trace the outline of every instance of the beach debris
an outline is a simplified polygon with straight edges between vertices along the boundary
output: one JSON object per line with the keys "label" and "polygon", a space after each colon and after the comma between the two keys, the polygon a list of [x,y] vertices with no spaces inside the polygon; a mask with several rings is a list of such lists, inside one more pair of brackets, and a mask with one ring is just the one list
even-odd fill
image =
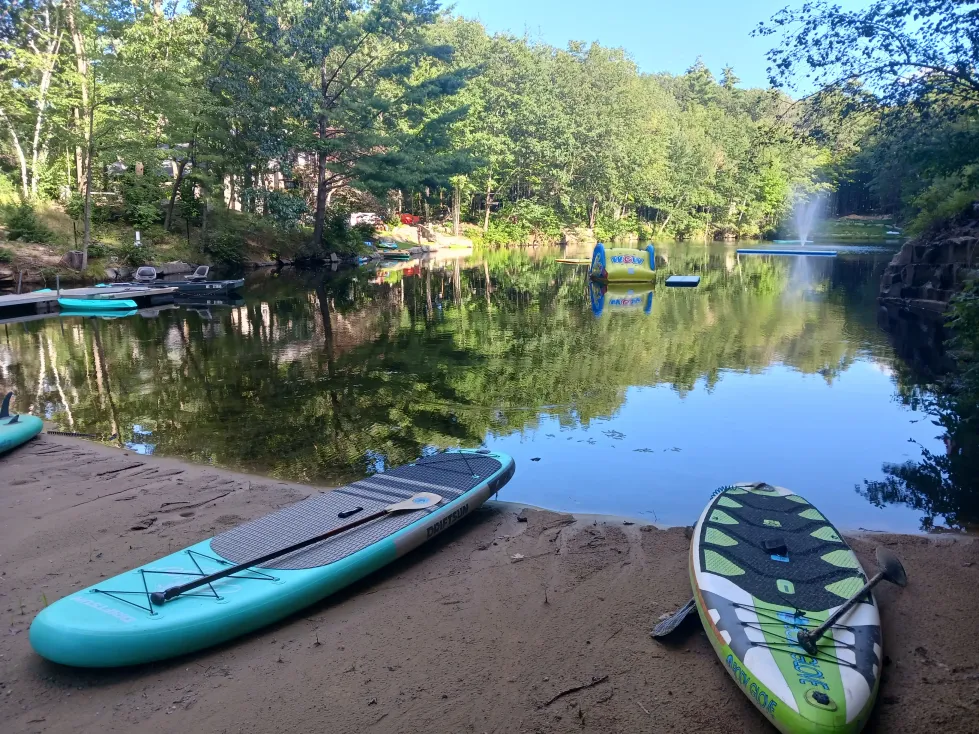
{"label": "beach debris", "polygon": [[516,563],[521,561],[525,558],[524,554],[516,553],[511,556],[512,563]]}
{"label": "beach debris", "polygon": [[593,677],[592,681],[588,683],[571,687],[560,692],[543,704],[543,708],[549,706],[564,696],[586,689],[596,686],[608,681],[609,677],[608,674],[600,677]]}

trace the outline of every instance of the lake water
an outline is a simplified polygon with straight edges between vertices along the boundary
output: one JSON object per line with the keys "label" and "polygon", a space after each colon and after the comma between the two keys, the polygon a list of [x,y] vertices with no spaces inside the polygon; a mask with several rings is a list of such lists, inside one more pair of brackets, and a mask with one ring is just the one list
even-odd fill
{"label": "lake water", "polygon": [[[859,491],[867,480],[881,480],[883,465],[917,459],[923,448],[939,453],[944,447],[928,417],[905,404],[896,356],[875,320],[879,274],[894,252],[886,248],[841,246],[837,259],[738,257],[733,246],[674,244],[657,246],[658,272],[656,287],[602,293],[587,286],[584,267],[555,264],[554,252],[513,250],[457,258],[444,251],[437,260],[329,273],[260,272],[249,278],[241,303],[172,309],[115,320],[60,318],[6,326],[0,334],[0,382],[18,392],[17,406],[44,415],[64,429],[132,448],[292,480],[332,486],[442,448],[488,446],[514,455],[518,471],[499,499],[576,512],[609,513],[672,525],[693,523],[715,488],[743,480],[785,485],[806,496],[842,528],[918,531],[922,513],[897,503],[875,508]],[[698,289],[666,288],[662,280],[670,273],[701,275]]]}

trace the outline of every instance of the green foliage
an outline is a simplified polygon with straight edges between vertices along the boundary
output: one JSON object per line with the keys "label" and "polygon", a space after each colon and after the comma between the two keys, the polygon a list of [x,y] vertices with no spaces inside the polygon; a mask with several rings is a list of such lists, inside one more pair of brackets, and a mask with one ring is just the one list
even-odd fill
{"label": "green foliage", "polygon": [[134,242],[127,242],[115,248],[115,254],[121,263],[134,268],[150,263],[153,259],[153,255],[150,249],[145,243],[138,246]]}
{"label": "green foliage", "polygon": [[4,222],[7,228],[7,238],[13,241],[20,240],[26,242],[45,244],[54,240],[54,234],[38,220],[37,215],[32,205],[28,203],[23,203],[18,205],[4,208],[2,213]]}
{"label": "green foliage", "polygon": [[162,221],[162,211],[160,207],[161,191],[160,179],[148,175],[138,176],[127,173],[122,180],[120,189],[124,219],[138,230],[143,231]]}
{"label": "green foliage", "polygon": [[88,251],[88,256],[90,260],[95,259],[99,259],[107,257],[113,250],[103,243],[96,241],[92,241],[89,246]]}
{"label": "green foliage", "polygon": [[200,243],[199,248],[201,254],[215,264],[230,266],[239,266],[245,259],[246,242],[237,232],[226,230],[210,230]]}
{"label": "green foliage", "polygon": [[0,263],[8,264],[13,261],[14,253],[9,249],[0,247]]}
{"label": "green foliage", "polygon": [[920,234],[940,226],[958,217],[965,212],[972,209],[975,202],[979,201],[979,180],[976,176],[979,171],[979,166],[969,166],[955,175],[939,177],[935,179],[919,194],[913,200],[914,209],[918,212],[908,225],[908,231],[912,234]]}
{"label": "green foliage", "polygon": [[298,230],[308,211],[308,206],[300,192],[257,189],[248,189],[242,192],[242,198],[251,208],[257,206],[275,227],[288,231]]}
{"label": "green foliage", "polygon": [[16,205],[19,201],[20,197],[16,187],[9,177],[4,173],[0,171],[0,208],[4,208]]}
{"label": "green foliage", "polygon": [[[607,216],[603,214],[596,219],[595,236],[601,242],[613,242],[633,236],[639,238],[642,229],[638,218],[634,215],[616,218]],[[652,227],[647,227],[644,232],[649,240],[652,235]]]}

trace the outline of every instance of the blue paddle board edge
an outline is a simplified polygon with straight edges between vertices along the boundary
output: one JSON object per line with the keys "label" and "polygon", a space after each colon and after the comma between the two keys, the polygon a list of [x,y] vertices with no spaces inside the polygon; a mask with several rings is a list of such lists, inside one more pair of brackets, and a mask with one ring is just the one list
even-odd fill
{"label": "blue paddle board edge", "polygon": [[[43,422],[39,417],[21,414],[0,419],[0,454],[7,452],[31,439],[40,433],[43,428]],[[16,418],[16,422],[10,422]]]}
{"label": "blue paddle board edge", "polygon": [[[274,580],[224,579],[213,584],[220,597],[179,598],[155,609],[155,615],[95,589],[112,590],[114,581],[139,572],[138,568],[63,598],[41,611],[30,626],[30,643],[38,654],[54,662],[79,667],[114,667],[138,664],[180,656],[230,640],[275,622],[333,594],[399,558],[473,512],[510,480],[516,468],[512,457],[495,451],[486,455],[499,461],[502,467],[471,490],[380,541],[329,565],[303,570],[262,570]],[[144,566],[188,571],[190,552],[217,559],[208,539]],[[171,576],[162,586],[184,583],[192,577]],[[203,569],[209,573],[222,567],[216,563]]]}

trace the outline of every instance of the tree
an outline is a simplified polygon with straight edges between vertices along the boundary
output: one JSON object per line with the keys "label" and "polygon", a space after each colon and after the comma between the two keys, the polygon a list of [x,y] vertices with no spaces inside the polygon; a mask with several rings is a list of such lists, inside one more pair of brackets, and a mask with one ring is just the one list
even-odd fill
{"label": "tree", "polygon": [[37,198],[42,168],[46,161],[52,130],[51,112],[58,102],[52,98],[59,90],[55,84],[65,32],[62,9],[55,0],[17,0],[12,6],[0,39],[0,123],[6,130],[17,160],[20,174],[23,199]]}

